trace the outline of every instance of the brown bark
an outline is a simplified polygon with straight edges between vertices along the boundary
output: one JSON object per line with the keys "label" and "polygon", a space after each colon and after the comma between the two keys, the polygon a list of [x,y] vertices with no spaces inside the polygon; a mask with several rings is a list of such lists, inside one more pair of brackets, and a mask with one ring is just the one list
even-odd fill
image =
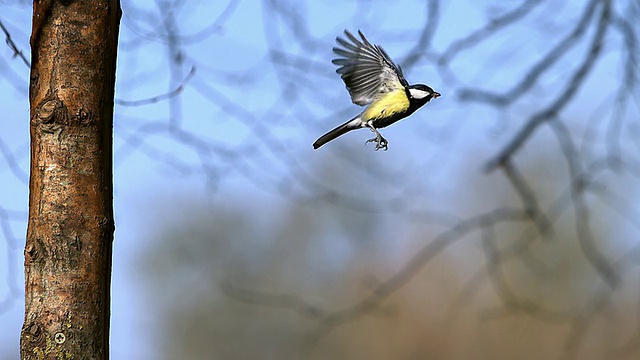
{"label": "brown bark", "polygon": [[31,40],[30,117],[31,152],[29,216],[25,254],[25,319],[21,335],[21,359],[108,359],[111,260],[114,225],[112,203],[112,120],[118,31],[121,12],[119,0],[87,1],[61,0],[35,0]]}

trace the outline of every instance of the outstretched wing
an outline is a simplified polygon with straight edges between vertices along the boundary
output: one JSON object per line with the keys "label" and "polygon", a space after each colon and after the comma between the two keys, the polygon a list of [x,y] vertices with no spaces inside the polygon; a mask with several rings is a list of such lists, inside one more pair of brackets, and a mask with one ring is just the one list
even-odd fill
{"label": "outstretched wing", "polygon": [[340,67],[335,71],[340,74],[350,94],[353,103],[363,106],[369,104],[382,95],[408,86],[407,82],[404,78],[401,70],[391,59],[382,47],[370,43],[365,37],[362,32],[358,31],[361,41],[352,34],[345,29],[346,40],[338,36],[335,41],[342,47],[333,47],[334,53],[340,57],[331,61]]}

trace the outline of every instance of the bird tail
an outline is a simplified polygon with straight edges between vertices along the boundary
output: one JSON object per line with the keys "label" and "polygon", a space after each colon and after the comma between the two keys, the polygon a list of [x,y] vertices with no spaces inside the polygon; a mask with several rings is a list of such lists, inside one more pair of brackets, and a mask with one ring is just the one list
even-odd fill
{"label": "bird tail", "polygon": [[333,140],[338,137],[352,130],[356,129],[361,128],[360,114],[345,123],[337,127],[323,135],[313,143],[313,148],[317,149],[328,142]]}

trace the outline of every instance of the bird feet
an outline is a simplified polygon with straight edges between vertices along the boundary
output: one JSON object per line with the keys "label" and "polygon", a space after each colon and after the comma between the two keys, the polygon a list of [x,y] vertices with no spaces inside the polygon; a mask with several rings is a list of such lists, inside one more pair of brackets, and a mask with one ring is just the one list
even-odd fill
{"label": "bird feet", "polygon": [[382,149],[386,151],[388,150],[388,141],[379,134],[376,134],[378,135],[374,138],[367,140],[366,143],[375,142],[375,149],[376,151],[380,149]]}
{"label": "bird feet", "polygon": [[375,151],[382,149],[385,151],[389,150],[388,149],[388,142],[375,128],[371,127],[370,128],[376,135],[376,137],[371,139],[367,140],[365,144],[367,144],[371,142],[375,142]]}

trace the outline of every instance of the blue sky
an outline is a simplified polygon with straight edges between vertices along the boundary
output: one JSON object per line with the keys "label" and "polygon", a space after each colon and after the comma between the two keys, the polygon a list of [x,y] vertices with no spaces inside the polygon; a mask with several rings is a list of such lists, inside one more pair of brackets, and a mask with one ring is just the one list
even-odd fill
{"label": "blue sky", "polygon": [[[444,2],[431,49],[404,72],[410,82],[425,82],[444,95],[410,118],[382,131],[390,142],[390,151],[374,153],[363,145],[370,133],[353,132],[316,152],[310,147],[315,138],[361,110],[351,103],[344,86],[331,63],[333,40],[344,29],[362,29],[372,42],[380,44],[401,64],[418,38],[427,15],[422,1],[375,2],[301,2],[239,1],[226,21],[205,36],[201,33],[227,6],[226,2],[190,1],[188,5],[175,7],[175,22],[184,42],[171,49],[161,24],[173,2],[151,1],[124,2],[118,62],[116,98],[120,100],[146,99],[175,89],[195,67],[195,74],[179,97],[145,106],[116,106],[114,123],[114,174],[116,230],[114,248],[111,358],[116,359],[154,359],[155,330],[162,324],[144,307],[139,260],[155,244],[148,228],[155,226],[151,208],[192,196],[215,201],[251,197],[276,208],[281,203],[315,201],[323,189],[313,184],[323,178],[316,165],[323,160],[350,167],[357,158],[357,191],[343,183],[330,189],[362,200],[361,195],[375,191],[383,205],[402,197],[413,211],[433,210],[465,216],[496,206],[492,191],[510,186],[499,174],[482,174],[480,168],[525,121],[525,114],[531,113],[561,89],[566,74],[576,67],[574,59],[586,51],[582,43],[552,69],[528,95],[503,112],[475,103],[462,104],[456,97],[461,89],[508,89],[549,45],[549,32],[564,33],[567,22],[578,17],[581,1],[553,2],[542,7],[518,26],[466,52],[451,65],[457,81],[444,76],[429,57],[480,26],[495,12],[501,13],[521,2],[479,2],[461,0]],[[12,171],[6,159],[0,162],[0,204],[9,218],[3,223],[16,240],[0,234],[0,259],[11,258],[14,265],[0,266],[0,279],[6,279],[11,268],[21,274],[21,256],[26,224],[27,189],[24,176],[28,171],[28,136],[27,69],[6,46],[0,46],[0,107],[5,113],[4,129],[0,137],[20,166]],[[612,35],[600,67],[588,80],[578,99],[563,113],[580,132],[582,119],[595,112],[610,113],[611,95],[601,96],[602,90],[616,86],[619,73],[616,40]],[[0,18],[10,30],[16,44],[27,53],[31,11],[28,2],[0,1]],[[8,310],[0,312],[0,332],[7,335],[0,343],[0,353],[16,356],[24,303],[18,298]],[[559,148],[548,140],[554,136],[545,130],[536,135],[534,145],[526,147],[519,159],[555,158]],[[277,18],[272,11],[273,3],[286,4],[280,15],[294,10],[305,20],[296,33],[285,17]],[[277,66],[277,55],[285,52],[298,67],[308,66],[306,74],[297,67]],[[328,249],[330,259],[349,259],[346,250],[337,243]],[[0,300],[7,296],[11,284],[23,285],[21,277],[0,282]],[[226,150],[234,154],[250,154],[240,167],[224,156]],[[408,249],[395,247],[394,262],[403,263]],[[292,185],[288,196],[278,193],[283,183]],[[193,150],[195,146],[211,146],[211,154]],[[176,125],[184,134],[181,139],[169,130]],[[312,42],[299,42],[299,34],[308,34]],[[500,201],[518,203],[514,193]],[[381,178],[368,181],[373,167]],[[384,182],[396,174],[403,174],[402,179]],[[306,81],[293,87],[287,80]],[[179,55],[181,62],[167,61]],[[559,175],[550,170],[549,180]],[[540,18],[549,21],[540,27]],[[553,10],[553,17],[543,15]]]}

